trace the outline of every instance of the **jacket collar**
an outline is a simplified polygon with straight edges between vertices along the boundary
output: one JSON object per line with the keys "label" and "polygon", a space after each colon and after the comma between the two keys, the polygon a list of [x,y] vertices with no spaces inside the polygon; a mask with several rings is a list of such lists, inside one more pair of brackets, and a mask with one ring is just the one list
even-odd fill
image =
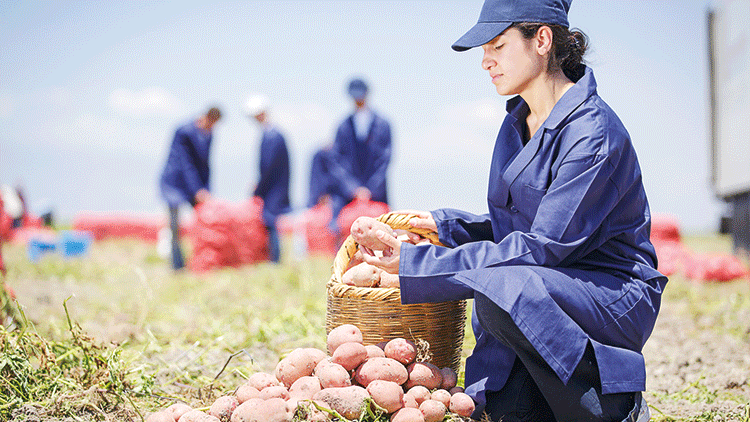
{"label": "jacket collar", "polygon": [[[560,99],[555,105],[549,115],[540,128],[540,129],[553,129],[559,126],[569,115],[592,95],[596,93],[597,85],[591,68],[586,67],[583,75]],[[524,121],[529,111],[528,106],[520,96],[515,96],[507,101],[506,106],[506,111],[517,121]]]}

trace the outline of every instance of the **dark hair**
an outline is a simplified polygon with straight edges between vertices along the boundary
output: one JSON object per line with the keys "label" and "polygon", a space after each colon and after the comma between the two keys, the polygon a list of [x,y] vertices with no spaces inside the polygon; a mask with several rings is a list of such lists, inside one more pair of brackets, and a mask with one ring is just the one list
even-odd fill
{"label": "dark hair", "polygon": [[222,114],[219,108],[217,107],[212,107],[207,111],[206,116],[209,120],[216,121],[217,121],[221,118]]}
{"label": "dark hair", "polygon": [[524,38],[529,39],[533,38],[542,26],[546,26],[550,28],[553,34],[553,42],[548,64],[548,70],[553,71],[558,69],[562,70],[567,77],[575,82],[583,76],[585,65],[583,58],[588,48],[588,38],[584,33],[577,29],[570,29],[560,25],[537,23],[514,23],[511,27],[518,29]]}

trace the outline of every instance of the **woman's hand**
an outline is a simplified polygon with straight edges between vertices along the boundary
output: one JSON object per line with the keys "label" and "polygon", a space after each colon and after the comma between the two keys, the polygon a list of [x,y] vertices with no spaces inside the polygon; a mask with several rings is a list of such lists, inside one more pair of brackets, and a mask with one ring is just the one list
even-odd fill
{"label": "woman's hand", "polygon": [[374,251],[361,245],[359,246],[362,253],[363,260],[369,264],[373,265],[391,274],[398,274],[399,270],[401,241],[400,241],[392,235],[381,230],[377,230],[375,234],[378,240],[385,244],[388,248],[383,251],[383,256],[381,257],[375,255]]}
{"label": "woman's hand", "polygon": [[400,214],[415,215],[416,217],[412,218],[409,222],[412,227],[416,228],[429,230],[437,233],[437,228],[435,220],[433,218],[431,213],[427,211],[411,210],[401,210],[393,212],[396,214]]}

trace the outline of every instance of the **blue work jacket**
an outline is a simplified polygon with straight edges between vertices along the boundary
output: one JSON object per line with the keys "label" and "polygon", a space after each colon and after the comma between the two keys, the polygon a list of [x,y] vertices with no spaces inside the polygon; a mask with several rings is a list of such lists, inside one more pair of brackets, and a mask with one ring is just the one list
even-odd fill
{"label": "blue work jacket", "polygon": [[330,149],[326,148],[322,148],[315,153],[311,161],[311,165],[309,187],[308,207],[313,207],[318,204],[321,197],[331,193],[331,187],[333,182],[330,167]]}
{"label": "blue work jacket", "polygon": [[170,207],[176,207],[183,203],[187,202],[194,206],[195,200],[195,194],[201,189],[209,190],[210,171],[209,162],[209,156],[212,139],[212,133],[201,129],[196,126],[194,121],[180,127],[176,130],[160,180],[161,195]]}
{"label": "blue work jacket", "polygon": [[290,211],[289,187],[290,181],[290,168],[288,151],[284,138],[276,128],[268,127],[263,130],[260,148],[260,177],[253,194],[264,199],[263,214],[264,221],[267,226],[275,225],[276,218],[280,215]]}
{"label": "blue work jacket", "polygon": [[[419,303],[472,298],[475,291],[482,293],[511,315],[517,325],[563,382],[567,382],[589,343],[593,346],[600,372],[603,393],[645,391],[645,364],[641,351],[654,326],[666,278],[656,270],[656,255],[650,240],[650,214],[637,157],[624,125],[597,93],[593,72],[588,67],[583,77],[563,95],[540,128],[524,146],[522,135],[529,106],[518,96],[507,101],[507,113],[495,145],[489,177],[488,214],[474,215],[449,208],[433,211],[440,239],[448,247],[402,244],[399,269],[402,303]],[[478,402],[477,415],[484,407],[484,391],[499,391],[507,380],[516,355],[481,328],[474,313],[471,320],[477,343],[466,363],[465,390]]]}
{"label": "blue work jacket", "polygon": [[388,203],[386,178],[391,156],[391,131],[389,123],[377,114],[373,112],[373,118],[366,139],[357,139],[352,115],[345,119],[338,128],[334,142],[330,170],[336,185],[333,192],[348,202],[354,198],[354,193],[357,188],[363,186],[370,190],[373,201]]}

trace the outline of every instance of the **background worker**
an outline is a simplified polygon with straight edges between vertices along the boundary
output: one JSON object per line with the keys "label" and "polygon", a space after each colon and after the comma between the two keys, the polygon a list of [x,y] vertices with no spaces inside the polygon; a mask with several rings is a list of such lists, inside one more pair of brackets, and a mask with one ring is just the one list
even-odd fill
{"label": "background worker", "polygon": [[289,195],[290,175],[290,166],[287,146],[284,138],[276,126],[271,124],[268,115],[268,101],[265,96],[257,94],[249,97],[245,105],[245,112],[248,117],[258,123],[262,132],[260,147],[260,170],[259,179],[253,191],[253,196],[257,196],[263,199],[263,217],[269,236],[269,258],[271,262],[279,263],[281,255],[280,239],[277,227],[277,218],[281,215],[291,211]]}
{"label": "background worker", "polygon": [[611,421],[646,422],[650,415],[642,396],[647,380],[642,348],[654,328],[667,278],[656,269],[656,253],[650,241],[650,212],[637,157],[629,135],[616,113],[599,97],[592,69],[582,62],[588,39],[582,32],[569,29],[567,14],[571,0],[486,0],[477,23],[452,46],[457,52],[481,46],[484,52],[481,65],[499,95],[513,96],[506,103],[507,114],[497,136],[489,173],[488,213],[480,216],[449,208],[428,212],[413,211],[412,226],[434,230],[446,246],[406,244],[381,231],[378,237],[391,247],[379,257],[363,249],[365,261],[399,276],[402,303],[408,304],[473,298],[472,326],[477,342],[466,363],[465,388],[478,404],[475,418],[486,412],[492,421]]}
{"label": "background worker", "polygon": [[355,198],[369,199],[387,204],[387,172],[391,157],[391,130],[389,122],[369,107],[367,101],[369,87],[362,79],[356,78],[350,81],[347,90],[354,103],[354,112],[345,119],[338,127],[331,152],[332,156],[330,170],[334,183],[332,199],[333,217],[331,221],[335,221],[341,209]]}
{"label": "background worker", "polygon": [[209,186],[210,176],[210,165],[209,161],[212,142],[212,133],[214,126],[221,118],[221,111],[216,107],[211,107],[207,112],[196,119],[179,127],[175,132],[160,180],[161,195],[168,205],[171,236],[171,246],[172,265],[175,270],[183,268],[185,264],[180,242],[179,232],[180,228],[179,208],[181,204],[188,203],[194,207],[210,198]]}

